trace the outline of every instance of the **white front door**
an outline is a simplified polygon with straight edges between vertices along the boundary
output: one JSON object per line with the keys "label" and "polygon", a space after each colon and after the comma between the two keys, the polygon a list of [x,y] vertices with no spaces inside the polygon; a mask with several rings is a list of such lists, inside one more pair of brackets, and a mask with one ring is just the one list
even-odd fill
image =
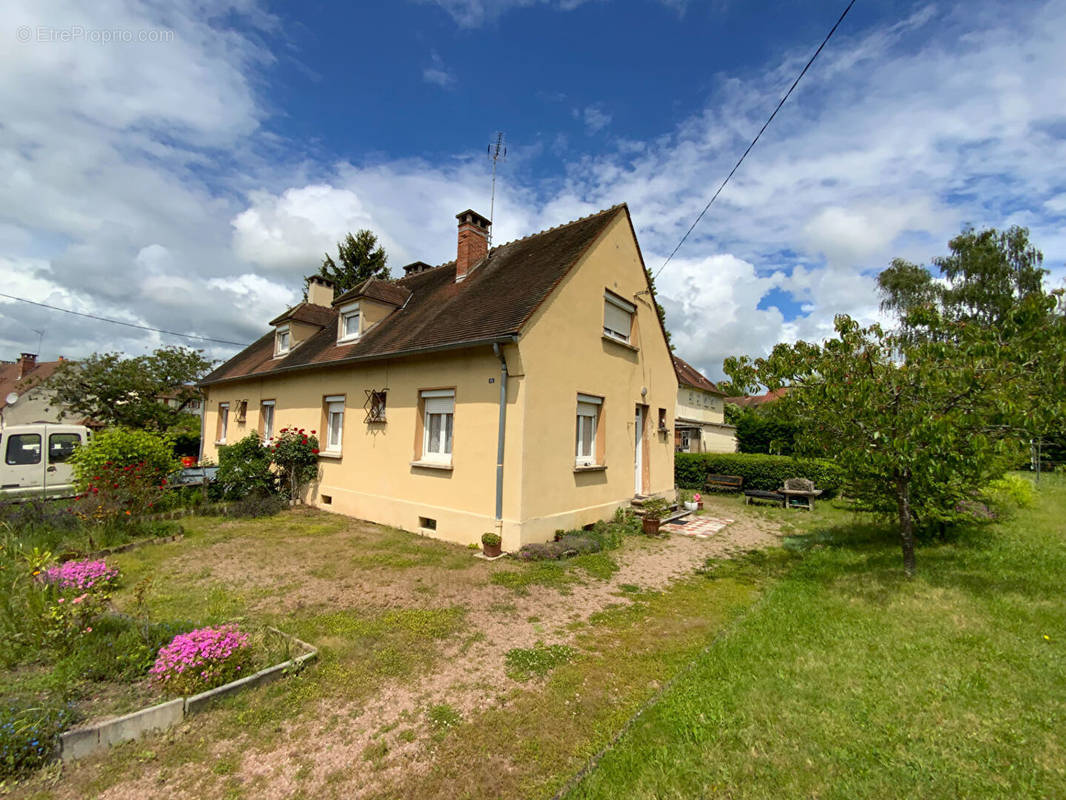
{"label": "white front door", "polygon": [[643,435],[643,418],[642,409],[639,405],[636,407],[635,420],[635,456],[634,461],[635,465],[634,478],[635,495],[639,495],[642,493],[643,453],[642,443]]}

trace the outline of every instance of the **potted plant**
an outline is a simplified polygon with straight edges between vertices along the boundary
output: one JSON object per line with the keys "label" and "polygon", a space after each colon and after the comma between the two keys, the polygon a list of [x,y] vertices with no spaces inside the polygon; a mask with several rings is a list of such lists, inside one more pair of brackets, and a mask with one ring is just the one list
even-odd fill
{"label": "potted plant", "polygon": [[644,533],[650,536],[658,535],[662,519],[667,516],[670,506],[663,498],[653,498],[643,503],[643,512],[642,526]]}
{"label": "potted plant", "polygon": [[696,505],[696,510],[702,511],[704,509],[702,496],[699,492],[695,492],[693,496],[693,500]]}
{"label": "potted plant", "polygon": [[693,512],[698,509],[698,505],[694,498],[693,493],[689,490],[683,490],[680,491],[680,499],[687,511]]}
{"label": "potted plant", "polygon": [[500,536],[493,532],[487,532],[482,534],[481,539],[483,547],[483,551],[485,556],[490,558],[500,556],[502,553],[501,545],[502,541]]}

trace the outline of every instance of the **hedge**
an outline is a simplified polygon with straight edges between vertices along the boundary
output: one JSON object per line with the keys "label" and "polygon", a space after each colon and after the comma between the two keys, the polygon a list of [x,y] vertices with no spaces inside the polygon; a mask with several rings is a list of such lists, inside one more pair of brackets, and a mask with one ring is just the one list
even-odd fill
{"label": "hedge", "polygon": [[797,459],[793,457],[759,454],[709,453],[676,453],[675,458],[675,481],[678,488],[703,490],[707,474],[723,474],[743,477],[745,489],[775,490],[783,486],[785,479],[803,477],[814,481],[816,488],[824,490],[823,497],[831,497],[839,491],[843,477],[839,468],[832,462],[820,459]]}

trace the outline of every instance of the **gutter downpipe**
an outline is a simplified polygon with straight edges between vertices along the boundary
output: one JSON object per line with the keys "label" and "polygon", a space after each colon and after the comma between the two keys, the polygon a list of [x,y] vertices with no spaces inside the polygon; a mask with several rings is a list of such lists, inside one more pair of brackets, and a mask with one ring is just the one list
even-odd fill
{"label": "gutter downpipe", "polygon": [[503,530],[502,512],[503,508],[503,483],[506,413],[508,374],[508,369],[506,360],[499,342],[494,342],[493,351],[499,360],[501,373],[500,381],[498,440],[496,474],[496,494],[495,513],[497,532],[502,538]]}

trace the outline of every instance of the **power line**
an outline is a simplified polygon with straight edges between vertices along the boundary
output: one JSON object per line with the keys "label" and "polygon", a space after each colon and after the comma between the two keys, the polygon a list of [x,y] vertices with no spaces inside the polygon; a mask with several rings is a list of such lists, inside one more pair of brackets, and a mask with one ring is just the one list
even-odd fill
{"label": "power line", "polygon": [[209,337],[177,332],[113,319],[86,313],[71,310],[14,296],[0,292],[1,297],[81,317],[142,330],[166,334],[191,339],[243,347],[247,346],[246,343],[241,343]]}
{"label": "power line", "polygon": [[770,115],[706,205],[653,277],[657,278],[681,247],[726,186],[777,114],[843,21],[857,0],[850,1],[837,20]]}

